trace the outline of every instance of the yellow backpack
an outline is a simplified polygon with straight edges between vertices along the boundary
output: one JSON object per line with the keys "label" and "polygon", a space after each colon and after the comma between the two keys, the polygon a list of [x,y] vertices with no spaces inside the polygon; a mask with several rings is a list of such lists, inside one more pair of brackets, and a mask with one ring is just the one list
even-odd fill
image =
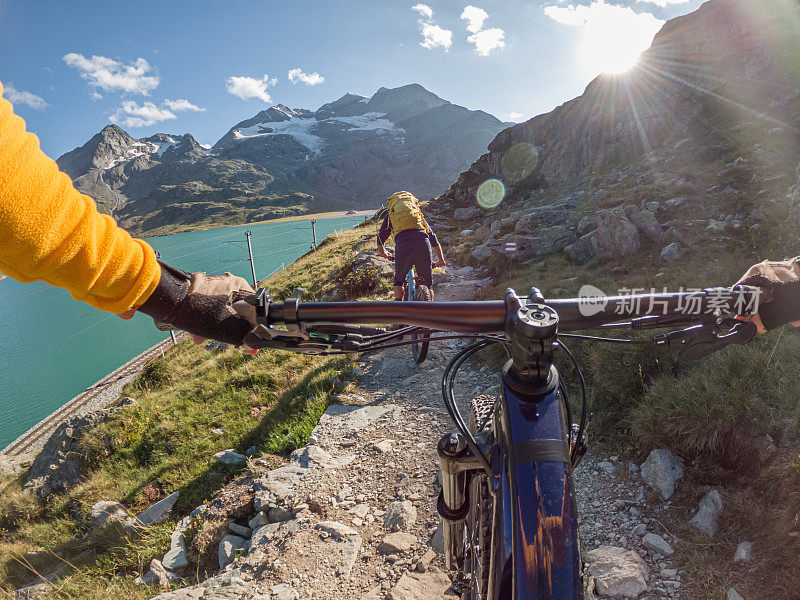
{"label": "yellow backpack", "polygon": [[406,191],[402,191],[394,194],[388,199],[388,207],[389,215],[392,227],[395,234],[405,230],[416,229],[427,231],[428,227],[423,216],[418,200],[410,193]]}

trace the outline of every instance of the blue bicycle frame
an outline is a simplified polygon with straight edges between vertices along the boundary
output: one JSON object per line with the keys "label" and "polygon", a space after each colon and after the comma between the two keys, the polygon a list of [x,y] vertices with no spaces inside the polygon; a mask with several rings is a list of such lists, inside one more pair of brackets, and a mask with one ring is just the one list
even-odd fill
{"label": "blue bicycle frame", "polygon": [[[446,567],[457,570],[456,586],[470,600],[581,600],[583,596],[582,568],[576,506],[573,487],[569,424],[558,372],[553,364],[558,318],[554,310],[538,302],[532,289],[531,299],[524,304],[511,289],[506,296],[509,317],[506,322],[506,337],[510,359],[503,368],[501,397],[494,409],[492,435],[483,428],[474,436],[465,429],[450,389],[456,372],[445,371],[443,387],[445,402],[461,432],[443,436],[437,447],[442,471],[442,492],[436,508],[443,520]],[[486,539],[488,493],[493,497],[491,540]],[[468,350],[458,365],[481,346],[476,344],[474,350]],[[481,483],[488,476],[488,491]],[[489,554],[488,574],[486,567],[486,549]]]}
{"label": "blue bicycle frame", "polygon": [[502,397],[495,415],[496,441],[492,449],[493,487],[495,493],[492,548],[489,581],[489,598],[510,598],[516,600],[577,600],[583,598],[583,591],[578,526],[567,437],[567,425],[558,387],[542,396],[523,398],[504,383]]}

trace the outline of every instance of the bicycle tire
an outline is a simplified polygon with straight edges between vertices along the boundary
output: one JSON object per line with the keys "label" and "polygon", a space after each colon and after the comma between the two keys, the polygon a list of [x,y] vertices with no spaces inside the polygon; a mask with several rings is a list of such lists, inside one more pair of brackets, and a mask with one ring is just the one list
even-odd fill
{"label": "bicycle tire", "polygon": [[[493,503],[494,499],[489,490],[489,483],[487,475],[481,471],[473,474],[469,484],[469,511],[465,522],[467,546],[465,550],[465,570],[470,576],[469,588],[462,594],[462,600],[488,600],[488,583],[491,552]],[[495,397],[488,395],[480,395],[471,400],[468,426],[472,434],[491,429],[491,419],[495,406]]]}
{"label": "bicycle tire", "polygon": [[[424,362],[427,357],[430,342],[426,341],[412,344],[412,355],[417,364]],[[417,301],[431,301],[431,290],[425,285],[417,285],[414,300]],[[417,339],[421,337],[428,337],[430,331],[423,329],[416,333],[412,334],[412,339]]]}

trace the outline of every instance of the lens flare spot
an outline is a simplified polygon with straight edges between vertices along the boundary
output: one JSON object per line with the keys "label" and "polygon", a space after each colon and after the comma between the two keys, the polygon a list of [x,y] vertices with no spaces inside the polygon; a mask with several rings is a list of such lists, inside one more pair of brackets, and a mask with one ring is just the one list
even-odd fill
{"label": "lens flare spot", "polygon": [[505,186],[499,179],[489,179],[481,184],[478,189],[476,194],[479,205],[484,208],[493,208],[499,205],[502,201],[505,195]]}
{"label": "lens flare spot", "polygon": [[514,145],[506,151],[501,160],[501,165],[505,178],[515,181],[519,181],[528,177],[535,172],[539,158],[539,150],[531,144],[527,143],[520,143]]}

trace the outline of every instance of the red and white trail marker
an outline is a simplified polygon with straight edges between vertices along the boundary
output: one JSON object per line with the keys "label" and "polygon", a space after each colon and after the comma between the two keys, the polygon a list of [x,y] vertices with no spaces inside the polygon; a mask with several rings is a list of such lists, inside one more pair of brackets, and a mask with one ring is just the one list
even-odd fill
{"label": "red and white trail marker", "polygon": [[505,251],[508,253],[513,253],[517,251],[517,244],[514,242],[507,242],[505,245]]}

